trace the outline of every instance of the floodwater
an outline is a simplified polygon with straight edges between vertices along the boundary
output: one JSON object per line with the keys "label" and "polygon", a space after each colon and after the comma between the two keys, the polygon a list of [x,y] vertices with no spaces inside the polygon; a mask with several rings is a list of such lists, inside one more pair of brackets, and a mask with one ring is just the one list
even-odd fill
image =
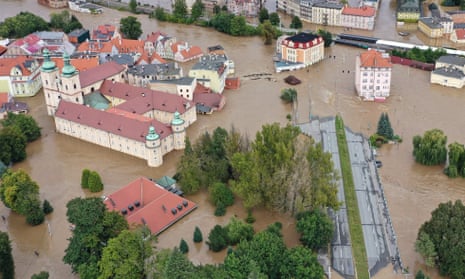
{"label": "floodwater", "polygon": [[[394,129],[404,140],[402,144],[383,147],[379,153],[384,166],[379,169],[404,265],[412,272],[422,267],[422,259],[414,250],[416,235],[421,224],[430,218],[430,213],[439,203],[454,199],[465,199],[465,179],[447,179],[440,167],[424,167],[415,163],[412,156],[412,137],[432,128],[441,128],[448,136],[449,142],[457,141],[465,144],[464,131],[458,124],[465,116],[464,106],[465,98],[463,90],[445,88],[429,84],[429,73],[396,65],[393,69],[391,97],[384,103],[363,103],[354,94],[354,73],[355,57],[361,50],[337,45],[327,50],[327,59],[309,69],[291,73],[302,79],[303,83],[295,87],[298,92],[298,122],[306,122],[309,115],[328,116],[339,113],[351,129],[368,135],[374,132],[380,112],[388,112]],[[74,197],[91,195],[79,187],[81,171],[85,168],[95,170],[101,174],[105,187],[103,194],[109,194],[139,176],[158,177],[175,174],[175,166],[183,152],[173,152],[164,157],[165,163],[161,168],[149,168],[144,161],[86,143],[54,132],[53,119],[46,115],[43,94],[25,100],[31,106],[31,114],[42,127],[43,137],[27,147],[28,160],[13,167],[25,169],[41,188],[41,198],[50,200],[55,209],[44,224],[36,227],[26,226],[24,218],[13,213],[0,204],[0,214],[7,217],[6,223],[0,223],[0,231],[8,230],[12,239],[17,278],[29,278],[33,274],[43,270],[49,271],[52,278],[78,278],[71,274],[71,269],[61,261],[71,233],[66,218],[66,203]],[[208,116],[200,116],[188,132],[191,139],[195,139],[201,134],[220,126],[228,129],[233,126],[253,138],[255,134],[264,124],[276,122],[283,124],[287,123],[286,115],[291,114],[291,107],[282,103],[279,98],[281,89],[290,87],[282,81],[289,73],[275,74],[271,58],[274,52],[274,46],[264,46],[260,38],[235,38],[210,30],[189,26],[158,23],[143,15],[137,15],[143,26],[144,34],[160,30],[206,49],[209,45],[222,44],[235,63],[237,75],[241,77],[255,73],[272,73],[271,79],[249,80],[242,78],[241,89],[225,92],[227,104],[223,110]],[[238,205],[229,208],[225,217],[213,217],[213,207],[208,203],[205,192],[188,197],[199,204],[199,208],[159,236],[158,248],[168,248],[178,245],[181,237],[188,241],[190,248],[189,257],[196,263],[215,263],[223,261],[224,253],[210,253],[206,244],[195,244],[191,241],[195,225],[200,227],[206,239],[210,230],[216,223],[225,224],[233,214],[243,219],[247,213]],[[384,0],[381,5],[375,31],[360,33],[388,39],[421,43],[425,39],[414,30],[409,37],[400,37],[395,29],[394,16],[395,3]],[[254,225],[257,231],[276,221],[283,223],[284,239],[289,246],[297,245],[298,240],[293,219],[289,216],[269,213],[260,208],[254,211],[257,221]],[[38,5],[34,0],[10,1],[0,0],[3,11],[0,20],[24,10],[31,11],[46,18],[53,10]],[[118,23],[120,18],[130,14],[105,9],[102,15],[76,14],[85,27],[91,29],[102,23]],[[390,266],[378,273],[375,278],[400,278],[394,275]],[[339,28],[326,28],[333,32],[344,32]],[[306,25],[305,29],[316,30],[318,26]],[[290,22],[290,17],[282,16],[284,22]],[[38,251],[41,255],[35,256],[34,251]]]}

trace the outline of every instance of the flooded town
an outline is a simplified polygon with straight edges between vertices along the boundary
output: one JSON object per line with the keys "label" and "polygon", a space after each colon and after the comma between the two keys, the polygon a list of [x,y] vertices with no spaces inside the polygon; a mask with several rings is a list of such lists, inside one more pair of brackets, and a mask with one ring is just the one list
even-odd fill
{"label": "flooded town", "polygon": [[[241,81],[238,89],[225,89],[223,93],[226,103],[222,109],[209,114],[197,114],[196,119],[186,131],[186,136],[193,142],[203,134],[219,127],[229,130],[233,127],[252,139],[264,124],[278,123],[283,126],[291,122],[288,115],[295,115],[295,123],[308,123],[311,117],[325,118],[340,115],[350,130],[368,137],[375,133],[380,113],[388,113],[394,132],[404,140],[400,143],[386,144],[377,150],[377,157],[383,164],[376,171],[383,189],[399,253],[405,272],[397,271],[391,263],[378,270],[372,278],[414,278],[416,271],[421,269],[432,278],[442,278],[435,269],[426,267],[423,257],[415,251],[415,243],[420,226],[431,217],[431,212],[441,203],[465,198],[465,180],[448,178],[443,172],[443,166],[425,166],[414,162],[412,138],[436,127],[447,135],[447,142],[465,142],[460,122],[465,116],[463,108],[465,97],[463,90],[430,83],[430,72],[398,64],[392,64],[390,96],[382,102],[365,102],[358,96],[355,87],[356,69],[356,57],[366,50],[336,43],[325,49],[323,59],[314,65],[292,72],[301,83],[292,87],[297,91],[298,102],[294,108],[280,99],[281,91],[291,86],[284,81],[290,72],[276,72],[273,60],[277,44],[265,45],[260,36],[244,37],[230,36],[205,27],[161,22],[142,14],[135,15],[127,12],[102,7],[102,13],[90,14],[71,11],[87,29],[92,30],[103,24],[118,25],[121,18],[133,15],[142,23],[142,39],[154,32],[160,31],[199,47],[205,52],[211,46],[220,45],[234,62],[235,76]],[[14,170],[23,169],[39,184],[41,199],[47,199],[54,206],[54,212],[46,217],[45,222],[38,226],[28,226],[24,218],[0,203],[0,215],[6,218],[0,224],[0,231],[8,232],[12,244],[16,278],[28,278],[44,269],[50,273],[50,278],[79,278],[63,260],[68,241],[72,234],[66,215],[66,203],[75,197],[96,197],[107,196],[139,177],[157,178],[175,175],[183,150],[174,150],[164,155],[161,166],[150,167],[145,160],[93,144],[58,132],[43,90],[38,95],[17,99],[28,104],[29,111],[41,128],[41,138],[27,145],[27,159],[12,166]],[[205,236],[216,224],[225,225],[233,215],[245,220],[247,213],[238,198],[225,216],[217,217],[213,215],[215,208],[209,201],[207,191],[185,197],[199,206],[158,236],[157,248],[174,248],[184,237],[191,248],[187,256],[195,264],[221,264],[226,256],[226,250],[216,253],[209,250],[207,245],[194,243],[191,238],[195,226],[200,226]],[[368,36],[399,42],[440,46],[446,45],[460,50],[465,48],[441,38],[432,40],[410,25],[396,27],[396,1],[383,0],[379,4],[379,9],[373,31],[324,26],[332,34],[347,33]],[[281,222],[284,241],[289,248],[300,244],[295,220],[292,216],[258,208],[253,210],[255,231],[261,231],[274,222]],[[0,22],[23,11],[28,11],[49,20],[50,13],[63,10],[45,7],[34,0],[0,0],[3,11],[0,15]],[[92,193],[80,187],[82,169],[90,169],[99,172],[105,187],[102,193]],[[185,74],[197,63],[196,59],[180,64]],[[323,26],[303,22],[303,30],[317,31]],[[293,17],[281,13],[281,20],[288,26]],[[339,271],[333,270],[329,278],[343,278]],[[268,0],[265,5],[274,12],[276,4]]]}

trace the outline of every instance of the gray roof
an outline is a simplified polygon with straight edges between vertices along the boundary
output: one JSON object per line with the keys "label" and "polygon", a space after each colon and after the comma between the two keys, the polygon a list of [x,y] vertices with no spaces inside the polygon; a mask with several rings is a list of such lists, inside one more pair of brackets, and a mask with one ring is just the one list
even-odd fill
{"label": "gray roof", "polygon": [[439,57],[440,58],[436,61],[438,62],[447,64],[452,65],[463,67],[465,66],[465,58],[463,57],[452,55],[446,55]]}
{"label": "gray roof", "polygon": [[456,68],[451,66],[452,67],[444,67],[436,69],[432,72],[435,74],[443,76],[456,78],[461,79],[465,78],[465,74],[460,70]]}
{"label": "gray roof", "polygon": [[185,85],[191,85],[194,79],[195,78],[189,77],[183,77],[176,79],[156,80],[152,80],[149,82],[154,83],[163,83],[168,84]]}
{"label": "gray roof", "polygon": [[224,63],[228,60],[226,56],[227,55],[211,54],[207,54],[200,57],[199,62],[196,63],[192,68],[192,70],[200,70],[204,69],[209,70],[217,70],[224,65]]}
{"label": "gray roof", "polygon": [[316,7],[332,9],[342,9],[344,5],[340,3],[326,2],[322,2],[320,3],[316,3],[312,6]]}
{"label": "gray roof", "polygon": [[68,36],[76,36],[76,37],[81,35],[85,33],[89,33],[89,30],[85,29],[76,29],[74,30],[69,33],[68,32]]}
{"label": "gray roof", "polygon": [[402,0],[398,1],[398,11],[402,11],[419,12],[420,10],[420,5],[419,0]]}
{"label": "gray roof", "polygon": [[132,67],[128,68],[128,74],[144,76],[163,75],[180,75],[181,73],[181,69],[173,62],[169,62],[171,63],[159,64],[154,64],[136,65]]}
{"label": "gray roof", "polygon": [[35,33],[40,39],[45,40],[62,40],[64,35],[64,32],[45,31],[39,31],[41,32],[35,32]]}
{"label": "gray roof", "polygon": [[130,54],[125,53],[121,54],[116,54],[110,57],[109,58],[110,61],[113,61],[121,65],[125,65],[132,66],[134,65],[134,57]]}
{"label": "gray roof", "polygon": [[461,29],[465,28],[465,23],[454,23],[453,25],[453,29]]}
{"label": "gray roof", "polygon": [[436,18],[427,17],[423,17],[418,20],[420,21],[429,27],[429,28],[434,29],[442,29],[443,27]]}

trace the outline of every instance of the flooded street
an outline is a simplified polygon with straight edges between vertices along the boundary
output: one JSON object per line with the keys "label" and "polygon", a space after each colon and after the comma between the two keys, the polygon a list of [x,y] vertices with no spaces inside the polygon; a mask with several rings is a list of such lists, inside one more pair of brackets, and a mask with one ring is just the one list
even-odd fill
{"label": "flooded street", "polygon": [[[429,84],[429,73],[394,64],[390,98],[384,103],[366,103],[359,100],[354,91],[354,78],[355,56],[362,50],[337,45],[327,50],[326,57],[333,56],[307,70],[292,72],[304,82],[295,87],[298,92],[298,122],[308,121],[310,110],[312,115],[325,116],[340,114],[351,129],[369,135],[375,132],[380,112],[388,112],[394,131],[404,139],[403,143],[393,146],[384,146],[379,153],[384,166],[379,170],[404,265],[411,271],[417,271],[423,259],[414,251],[414,243],[419,227],[430,217],[430,213],[441,202],[458,199],[465,199],[465,179],[449,179],[442,174],[442,167],[424,167],[415,163],[412,156],[412,137],[432,128],[441,128],[448,137],[448,143],[456,141],[465,143],[464,128],[456,124],[465,118],[465,96],[463,90],[445,88]],[[173,175],[182,152],[173,152],[164,157],[165,164],[159,168],[149,168],[144,161],[62,135],[55,133],[53,119],[47,116],[42,93],[26,100],[31,108],[31,115],[41,124],[43,137],[27,147],[28,160],[13,167],[25,169],[40,186],[41,198],[50,200],[55,209],[44,224],[36,227],[27,226],[24,218],[13,213],[1,204],[0,213],[8,218],[6,223],[0,222],[0,231],[8,230],[13,244],[13,252],[16,268],[16,278],[28,278],[42,270],[50,271],[51,278],[74,278],[69,267],[62,260],[70,233],[66,219],[66,202],[78,196],[91,196],[79,186],[82,169],[87,168],[99,172],[105,185],[104,194],[109,194],[139,176],[158,177],[165,175]],[[260,37],[246,38],[230,37],[212,30],[189,26],[158,23],[144,15],[138,15],[144,31],[144,36],[149,32],[160,30],[205,50],[207,46],[221,44],[236,64],[236,72],[239,77],[255,73],[272,73],[276,81],[242,79],[240,90],[224,92],[228,102],[223,110],[207,116],[199,116],[197,122],[191,126],[188,134],[193,141],[201,134],[220,126],[228,129],[233,126],[252,137],[264,124],[277,122],[283,125],[288,122],[286,115],[291,113],[291,107],[282,103],[279,97],[281,89],[289,87],[283,80],[289,73],[275,73],[271,59],[275,46],[264,46]],[[224,253],[209,253],[206,243],[193,245],[192,236],[195,226],[201,227],[205,241],[210,230],[216,223],[225,224],[233,214],[243,219],[247,213],[238,205],[229,208],[225,217],[215,217],[204,192],[188,197],[199,204],[199,208],[159,236],[159,248],[170,248],[177,245],[182,237],[188,242],[190,249],[189,256],[194,263],[217,263],[223,261]],[[405,38],[399,36],[393,25],[394,2],[383,0],[375,32],[360,32],[365,35],[371,35],[385,39],[398,40],[420,43],[425,39],[415,33]],[[258,208],[254,213],[257,221],[254,225],[257,232],[276,220],[282,222],[286,244],[290,246],[299,243],[292,217],[269,213]],[[23,10],[33,11],[49,20],[48,14],[53,11],[39,5],[34,1],[0,1],[4,11],[0,16],[0,21]],[[130,14],[106,9],[102,15],[76,14],[85,27],[91,29],[102,23],[118,23],[120,18]],[[390,266],[378,274],[374,278],[396,278]],[[331,32],[342,32],[342,29],[328,28]],[[305,29],[316,30],[316,26],[306,25]],[[33,254],[34,249],[41,253],[38,257]],[[290,21],[289,17],[283,16],[284,21]],[[182,66],[187,70],[191,64]]]}

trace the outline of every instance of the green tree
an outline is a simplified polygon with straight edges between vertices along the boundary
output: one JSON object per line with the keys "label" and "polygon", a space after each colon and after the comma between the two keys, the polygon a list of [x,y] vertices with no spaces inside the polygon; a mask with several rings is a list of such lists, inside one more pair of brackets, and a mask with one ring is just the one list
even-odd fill
{"label": "green tree", "polygon": [[295,89],[291,88],[286,88],[281,91],[281,97],[280,95],[281,100],[282,100],[287,103],[292,103],[297,100],[297,92]]}
{"label": "green tree", "polygon": [[318,261],[316,255],[311,250],[306,248],[302,246],[297,246],[290,249],[286,250],[285,255],[283,258],[284,262],[282,263],[280,268],[281,278],[298,278],[317,279],[321,279],[325,278],[324,271],[322,265]]}
{"label": "green tree", "polygon": [[456,142],[449,144],[448,162],[448,166],[444,169],[445,174],[452,178],[454,178],[460,175],[465,177],[465,148],[463,144],[460,144]]}
{"label": "green tree", "polygon": [[41,17],[29,12],[21,12],[15,16],[6,18],[0,25],[0,37],[7,38],[21,38],[26,36],[37,31],[44,31],[49,30],[48,23]]}
{"label": "green tree", "polygon": [[90,191],[93,192],[99,192],[103,190],[103,184],[101,180],[100,175],[95,171],[91,171],[88,178],[88,186]]}
{"label": "green tree", "polygon": [[129,9],[132,13],[136,13],[137,9],[137,1],[135,0],[130,0],[129,5]]}
{"label": "green tree", "polygon": [[424,232],[420,232],[418,236],[418,238],[415,243],[415,250],[422,255],[425,261],[425,264],[429,267],[435,267],[436,257],[437,259],[437,253],[436,253],[434,244],[431,240],[428,234]]}
{"label": "green tree", "polygon": [[300,29],[304,26],[303,25],[299,17],[297,16],[293,16],[290,26],[290,28],[296,29]]}
{"label": "green tree", "polygon": [[274,26],[279,26],[280,24],[280,18],[277,12],[274,12],[269,15],[269,17],[270,23]]}
{"label": "green tree", "polygon": [[132,16],[127,16],[129,17],[121,18],[120,23],[120,30],[124,37],[130,39],[138,39],[142,33],[141,24],[136,17]]}
{"label": "green tree", "polygon": [[53,212],[54,209],[53,208],[48,200],[44,200],[42,206],[42,211],[43,211],[45,215],[47,215]]}
{"label": "green tree", "polygon": [[30,212],[35,210],[37,205],[40,209],[39,192],[39,187],[35,181],[33,181],[25,171],[20,169],[21,170],[13,171],[9,170],[3,175],[0,187],[0,198],[6,206],[19,214],[27,216]]}
{"label": "green tree", "polygon": [[26,137],[17,126],[10,126],[4,128],[0,130],[0,154],[2,162],[6,165],[17,162],[23,161],[27,157],[26,150],[27,139]]}
{"label": "green tree", "polygon": [[297,222],[296,230],[301,234],[300,241],[307,247],[316,252],[318,249],[326,247],[331,240],[333,233],[334,229],[334,225],[331,219],[324,213],[318,209],[314,209],[316,210],[304,212],[299,214],[296,216]]}
{"label": "green tree", "polygon": [[184,154],[179,162],[177,169],[178,171],[178,182],[182,189],[186,194],[191,194],[197,192],[201,187],[202,174],[200,160],[197,156],[192,147],[189,138],[186,138],[186,145],[184,150]]}
{"label": "green tree", "polygon": [[167,21],[168,17],[167,13],[165,11],[163,7],[157,6],[150,16],[150,18],[154,18],[160,21]]}
{"label": "green tree", "polygon": [[184,279],[193,278],[195,275],[195,268],[193,264],[189,260],[178,248],[174,248],[171,253],[170,257],[166,263],[162,279]]}
{"label": "green tree", "polygon": [[203,236],[201,230],[196,226],[194,231],[193,240],[195,243],[199,243],[203,241]]}
{"label": "green tree", "polygon": [[89,179],[91,172],[89,169],[85,169],[82,171],[81,180],[81,187],[85,189],[89,188]]}
{"label": "green tree", "polygon": [[270,16],[268,10],[265,8],[261,8],[259,12],[259,22],[264,24],[265,20],[269,20],[270,18]]}
{"label": "green tree", "polygon": [[227,247],[228,243],[229,243],[227,230],[219,225],[216,225],[210,232],[208,238],[207,244],[208,244],[210,250],[214,252],[218,252]]}
{"label": "green tree", "polygon": [[184,254],[188,253],[189,252],[189,248],[187,242],[183,239],[181,239],[179,247],[179,250]]}
{"label": "green tree", "polygon": [[225,11],[221,11],[221,12],[214,15],[208,24],[218,31],[223,33],[230,34],[231,30],[231,23],[232,19],[236,16]]}
{"label": "green tree", "polygon": [[49,273],[46,271],[41,271],[40,273],[32,275],[31,279],[48,279],[49,277]]}
{"label": "green tree", "polygon": [[182,22],[186,19],[188,14],[187,11],[187,5],[185,0],[175,0],[173,6],[173,15],[178,21]]}
{"label": "green tree", "polygon": [[26,215],[26,222],[30,225],[35,226],[43,223],[45,219],[45,214],[43,210],[40,205],[40,201],[37,198],[32,204],[27,214]]}
{"label": "green tree", "polygon": [[215,4],[213,8],[213,12],[215,15],[220,13],[221,12],[221,8],[220,6]]}
{"label": "green tree", "polygon": [[84,263],[80,265],[79,266],[77,272],[79,275],[80,279],[94,279],[99,277],[100,273],[98,265],[98,262],[91,262],[87,263]]}
{"label": "green tree", "polygon": [[271,45],[273,41],[273,40],[276,36],[276,29],[274,28],[269,20],[266,20],[264,23],[259,26],[260,33],[262,38],[263,38],[265,46],[266,45]]}
{"label": "green tree", "polygon": [[377,134],[389,140],[391,140],[394,138],[394,134],[389,118],[387,113],[382,113],[378,122],[377,130]]}
{"label": "green tree", "polygon": [[14,262],[12,254],[11,242],[7,233],[5,232],[0,231],[0,276],[1,274],[3,279],[13,279],[15,271]]}
{"label": "green tree", "polygon": [[124,230],[117,236],[109,240],[107,246],[103,248],[101,259],[98,264],[100,272],[99,279],[121,278],[130,279],[136,279],[145,278],[146,273],[145,262],[152,254],[151,240],[143,229],[132,231]]}
{"label": "green tree", "polygon": [[205,10],[205,7],[202,1],[200,0],[196,0],[192,6],[191,13],[191,18],[194,22],[195,21],[202,16]]}
{"label": "green tree", "polygon": [[233,217],[226,226],[225,229],[227,232],[228,245],[235,245],[241,242],[242,241],[247,241],[252,239],[254,235],[254,229],[252,225],[248,224],[245,223],[238,219]]}
{"label": "green tree", "polygon": [[415,276],[415,279],[429,279],[429,277],[424,274],[422,270],[418,270],[418,271]]}
{"label": "green tree", "polygon": [[68,33],[76,29],[81,29],[83,26],[75,16],[70,14],[69,11],[65,10],[59,13],[52,13],[50,16],[50,26],[52,29],[61,30],[66,33]]}
{"label": "green tree", "polygon": [[27,142],[31,142],[37,139],[41,136],[41,129],[35,120],[32,116],[24,114],[16,114],[9,112],[6,119],[1,122],[3,127],[7,127],[14,126],[18,127],[19,129],[26,138]]}
{"label": "green tree", "polygon": [[236,16],[234,17],[233,17],[230,23],[230,30],[229,34],[233,36],[243,36],[247,34],[247,24],[246,20],[244,16]]}
{"label": "green tree", "polygon": [[413,141],[413,153],[416,162],[425,165],[437,165],[445,163],[447,156],[447,149],[446,147],[447,139],[442,130],[436,129],[426,131],[422,137],[418,135],[414,136]]}
{"label": "green tree", "polygon": [[234,197],[233,193],[229,187],[226,184],[218,182],[216,183],[215,183],[209,188],[210,200],[213,204],[213,205],[217,206],[220,201],[224,206],[230,206],[234,204]]}
{"label": "green tree", "polygon": [[465,231],[465,207],[460,199],[453,203],[450,201],[446,203],[441,203],[432,213],[431,219],[425,222],[420,228],[417,238],[421,244],[422,250],[430,249],[427,258],[431,258],[432,250],[429,246],[428,241],[425,241],[424,233],[429,236],[430,240],[434,245],[434,249],[437,254],[436,262],[441,275],[446,275],[453,279],[465,278],[465,252],[465,234],[462,233]]}
{"label": "green tree", "polygon": [[317,33],[317,34],[323,38],[324,42],[324,47],[328,47],[331,46],[332,42],[333,42],[332,33],[331,33],[328,31],[321,29],[319,29]]}

